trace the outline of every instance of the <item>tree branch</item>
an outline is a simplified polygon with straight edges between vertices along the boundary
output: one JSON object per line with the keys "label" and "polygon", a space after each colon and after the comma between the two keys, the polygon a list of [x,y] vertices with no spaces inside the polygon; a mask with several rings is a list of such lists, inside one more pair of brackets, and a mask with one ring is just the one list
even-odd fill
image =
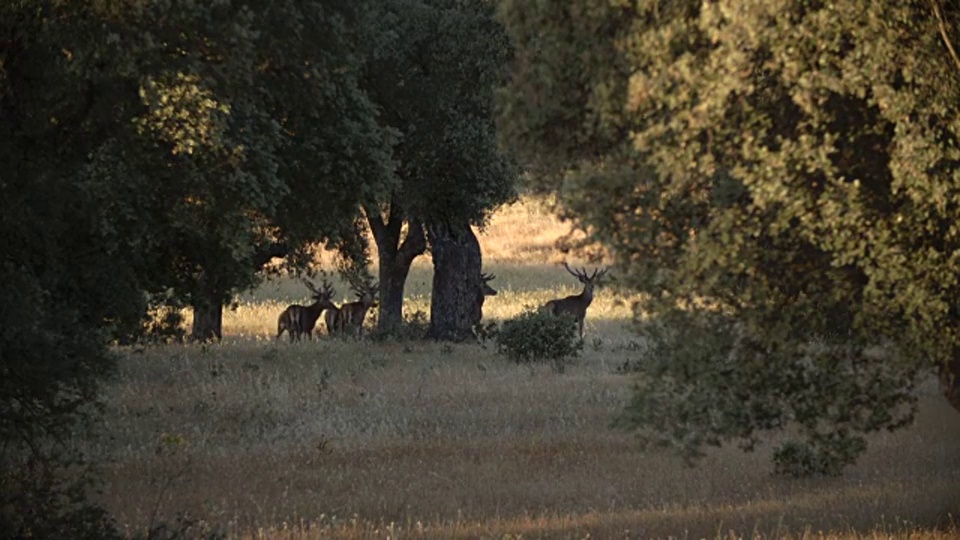
{"label": "tree branch", "polygon": [[426,251],[427,245],[423,225],[417,220],[410,220],[407,234],[399,248],[397,258],[399,263],[403,263],[409,265],[412,260]]}
{"label": "tree branch", "polygon": [[289,248],[286,243],[274,243],[264,246],[254,253],[251,260],[256,268],[261,268],[268,263],[274,258],[285,258],[289,253]]}
{"label": "tree branch", "polygon": [[942,39],[959,71],[960,71],[960,59],[949,37],[945,20],[941,9],[940,0],[930,0],[930,3],[938,23],[938,28]]}
{"label": "tree branch", "polygon": [[366,205],[363,205],[363,210],[366,215],[368,223],[372,232],[378,248],[383,249],[383,242],[385,241],[384,234],[386,231],[386,225],[379,211],[371,211],[370,207]]}

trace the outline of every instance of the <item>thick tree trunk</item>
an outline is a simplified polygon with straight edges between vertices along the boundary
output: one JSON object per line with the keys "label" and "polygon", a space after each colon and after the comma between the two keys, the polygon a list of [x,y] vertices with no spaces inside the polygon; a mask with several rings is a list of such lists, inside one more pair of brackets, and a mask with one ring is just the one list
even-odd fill
{"label": "thick tree trunk", "polygon": [[193,310],[194,316],[193,321],[191,338],[195,341],[220,341],[222,338],[222,305],[218,300],[209,298],[205,299],[196,298],[193,302]]}
{"label": "thick tree trunk", "polygon": [[426,241],[422,225],[417,221],[410,222],[406,236],[401,243],[402,226],[405,220],[399,216],[394,204],[386,221],[377,213],[366,210],[367,216],[377,247],[379,259],[379,305],[378,330],[388,332],[399,326],[403,321],[403,306],[405,285],[413,260],[426,251]]}
{"label": "thick tree trunk", "polygon": [[192,299],[192,306],[194,315],[192,329],[191,339],[195,341],[222,341],[222,320],[223,306],[222,297],[213,287],[205,273],[200,274],[197,290]]}
{"label": "thick tree trunk", "polygon": [[428,338],[449,341],[459,341],[473,337],[472,327],[475,323],[477,306],[476,302],[482,264],[479,243],[468,223],[452,223],[430,224],[427,229],[434,263],[434,274],[431,303],[431,316]]}
{"label": "thick tree trunk", "polygon": [[960,412],[960,357],[955,357],[951,360],[941,365],[940,372],[940,383],[942,392],[950,404]]}

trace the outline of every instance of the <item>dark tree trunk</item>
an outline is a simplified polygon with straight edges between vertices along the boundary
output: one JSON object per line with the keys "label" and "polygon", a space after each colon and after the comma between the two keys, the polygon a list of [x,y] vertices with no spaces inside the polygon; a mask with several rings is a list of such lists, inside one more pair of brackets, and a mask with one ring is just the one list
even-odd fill
{"label": "dark tree trunk", "polygon": [[403,306],[405,285],[413,260],[426,251],[426,241],[422,225],[417,221],[410,221],[406,236],[401,243],[402,226],[404,221],[396,205],[392,203],[389,218],[385,222],[381,214],[367,210],[367,216],[377,247],[379,259],[379,305],[378,330],[389,332],[401,324],[403,320]]}
{"label": "dark tree trunk", "polygon": [[476,301],[482,265],[480,248],[476,237],[468,223],[440,223],[430,224],[427,228],[434,265],[434,275],[431,302],[431,316],[428,338],[447,341],[459,341],[473,337],[472,327],[475,323],[477,306]]}
{"label": "dark tree trunk", "polygon": [[223,308],[222,295],[217,292],[205,273],[201,273],[198,279],[197,290],[192,299],[192,306],[194,314],[191,339],[202,342],[222,340],[222,318]]}
{"label": "dark tree trunk", "polygon": [[955,356],[952,360],[941,365],[940,370],[940,383],[942,392],[950,404],[960,412],[960,357]]}

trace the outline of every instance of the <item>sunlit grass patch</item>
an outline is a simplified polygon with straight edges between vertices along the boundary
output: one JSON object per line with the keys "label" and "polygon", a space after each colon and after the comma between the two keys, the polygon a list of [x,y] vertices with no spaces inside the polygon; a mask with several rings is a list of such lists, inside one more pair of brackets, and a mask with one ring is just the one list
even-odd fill
{"label": "sunlit grass patch", "polygon": [[[479,346],[430,343],[380,343],[326,340],[295,344],[236,340],[217,346],[165,346],[126,352],[119,375],[106,394],[108,437],[91,444],[86,451],[100,461],[109,484],[105,501],[124,523],[144,528],[159,497],[163,520],[181,512],[230,527],[231,536],[250,537],[262,529],[270,537],[378,537],[392,521],[394,537],[503,537],[507,535],[578,537],[663,536],[722,537],[779,531],[800,537],[820,531],[871,531],[882,525],[904,534],[917,525],[928,528],[957,508],[956,486],[960,484],[956,414],[936,394],[934,385],[924,387],[919,421],[907,431],[872,435],[868,454],[840,478],[788,480],[771,475],[769,445],[750,455],[731,447],[712,452],[694,469],[669,454],[639,451],[631,436],[608,427],[629,394],[630,379],[616,374],[616,364],[639,354],[628,350],[588,349],[563,375],[543,366],[518,366]],[[168,479],[173,487],[164,495],[158,488]],[[183,442],[168,448],[161,443],[165,438]]]}

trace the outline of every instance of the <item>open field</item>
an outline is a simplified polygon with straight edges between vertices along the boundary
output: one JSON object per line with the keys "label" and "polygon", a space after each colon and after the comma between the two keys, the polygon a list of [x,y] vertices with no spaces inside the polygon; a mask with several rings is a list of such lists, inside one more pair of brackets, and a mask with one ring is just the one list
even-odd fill
{"label": "open field", "polygon": [[[202,525],[241,538],[436,538],[515,537],[605,538],[787,536],[796,537],[955,538],[960,507],[960,417],[937,393],[934,383],[923,386],[918,420],[908,430],[871,436],[869,452],[840,478],[793,480],[772,476],[768,444],[752,455],[730,448],[711,452],[698,467],[690,468],[669,454],[639,451],[631,435],[608,428],[630,391],[630,379],[616,371],[626,361],[643,360],[644,346],[629,332],[630,302],[602,291],[589,314],[584,355],[562,375],[546,367],[517,366],[497,355],[493,346],[328,340],[294,344],[272,341],[278,312],[289,302],[305,300],[307,290],[292,280],[280,280],[250,293],[225,318],[225,343],[215,346],[167,346],[123,350],[118,377],[108,386],[102,437],[83,443],[107,479],[102,500],[132,535],[160,521],[173,523],[179,513],[201,522],[187,536],[199,534]],[[501,292],[484,306],[488,318],[503,319],[552,297],[575,292],[575,280],[564,272],[552,241],[566,230],[529,201],[500,213],[482,237],[487,270],[499,276],[493,284]],[[410,276],[408,311],[429,309],[430,261],[420,260]]]}

